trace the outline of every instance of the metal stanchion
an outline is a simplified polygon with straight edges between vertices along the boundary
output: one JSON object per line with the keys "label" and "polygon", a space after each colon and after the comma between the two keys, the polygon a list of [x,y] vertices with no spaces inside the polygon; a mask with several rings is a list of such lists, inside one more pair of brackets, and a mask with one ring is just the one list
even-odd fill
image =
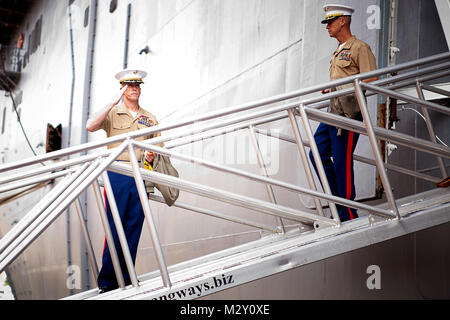
{"label": "metal stanchion", "polygon": [[355,90],[355,94],[359,104],[363,120],[372,149],[376,163],[382,183],[383,184],[385,193],[391,209],[398,219],[400,219],[400,214],[394,198],[392,190],[386,171],[382,157],[378,148],[378,144],[376,136],[374,132],[367,106],[366,100],[362,90],[360,80],[355,80],[354,83]]}
{"label": "metal stanchion", "polygon": [[128,139],[129,143],[128,148],[130,160],[131,162],[137,189],[140,197],[144,213],[150,233],[152,242],[154,247],[164,286],[170,288],[171,284],[166,263],[164,257],[154,221],[153,220],[145,186],[139,168],[139,166],[134,149],[130,141]]}
{"label": "metal stanchion", "polygon": [[103,180],[106,193],[110,206],[112,215],[115,225],[116,229],[119,239],[126,264],[130,277],[131,282],[134,287],[138,287],[139,285],[133,261],[130,252],[128,244],[119,213],[111,185],[107,172],[105,171],[102,175]]}
{"label": "metal stanchion", "polygon": [[[251,124],[248,128],[250,138],[256,154],[258,163],[260,170],[261,175],[268,177],[269,176],[267,171],[261,151],[255,133],[254,128]],[[276,200],[273,188],[270,184],[265,184],[266,190],[270,201],[276,204]],[[276,217],[276,220],[281,229],[282,233],[285,233],[285,228],[282,220],[280,217]]]}
{"label": "metal stanchion", "polygon": [[99,272],[97,262],[95,258],[95,254],[93,249],[91,240],[88,231],[83,215],[79,198],[73,203],[78,216],[83,236],[86,246],[89,260],[92,270],[94,278],[97,279],[98,277]]}
{"label": "metal stanchion", "polygon": [[[429,135],[432,142],[437,143],[437,142],[435,134],[428,111],[425,107],[421,106],[422,112],[425,119],[426,124]],[[442,158],[438,156],[437,159],[438,165],[440,169],[443,178],[447,177],[447,173],[445,165]],[[416,82],[416,89],[418,96],[421,100],[425,100],[424,94],[420,84],[417,80]]]}
{"label": "metal stanchion", "polygon": [[[308,137],[311,150],[312,154],[314,158],[319,176],[321,180],[324,191],[328,194],[332,194],[329,184],[323,165],[320,155],[309,121],[308,117],[304,109],[305,107],[302,105],[300,105],[299,108],[300,113],[305,130]],[[335,203],[330,202],[330,207],[331,213],[334,219],[340,223],[340,218]]]}
{"label": "metal stanchion", "polygon": [[[305,145],[304,147],[302,136],[301,138],[300,130],[292,109],[288,109],[288,114],[290,121],[292,129],[296,142],[298,151],[302,162],[304,167],[304,169],[309,187],[313,190],[317,190],[316,184],[315,184],[312,171],[309,163],[308,156],[305,150]],[[319,199],[314,198],[316,209],[321,216],[324,216],[322,205]],[[325,193],[332,195],[330,190],[328,186],[328,191],[324,188]],[[334,204],[335,203],[330,203],[330,209]],[[325,181],[325,184],[328,185],[328,181]],[[333,209],[337,212],[336,208]],[[340,224],[339,220],[335,220],[339,222]]]}
{"label": "metal stanchion", "polygon": [[110,253],[113,266],[119,287],[124,289],[125,284],[117,252],[112,233],[108,220],[106,211],[104,207],[100,190],[97,180],[93,180],[92,187],[95,198],[99,211],[101,220],[105,234],[106,240]]}

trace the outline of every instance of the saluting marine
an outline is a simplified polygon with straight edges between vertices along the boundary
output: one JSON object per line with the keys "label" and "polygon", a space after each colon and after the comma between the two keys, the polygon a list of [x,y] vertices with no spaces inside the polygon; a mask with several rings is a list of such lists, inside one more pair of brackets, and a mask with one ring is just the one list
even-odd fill
{"label": "saluting marine", "polygon": [[[133,131],[147,128],[158,124],[154,115],[140,107],[139,102],[141,91],[140,86],[143,82],[143,78],[148,74],[144,71],[138,70],[125,70],[115,75],[121,86],[120,91],[114,99],[101,110],[95,114],[87,121],[86,129],[91,132],[103,129],[109,137]],[[112,172],[108,172],[117,206],[132,258],[135,264],[138,244],[144,219],[144,214],[134,179],[135,178]],[[100,293],[118,288],[118,284],[116,279],[108,246],[105,240],[105,246],[103,252],[102,267],[97,280]],[[112,216],[110,206],[105,193],[108,220],[113,236],[116,249],[121,247]],[[126,286],[131,283],[122,250],[117,251]],[[136,149],[136,156],[139,161],[145,160],[152,164],[154,154],[146,151],[145,158],[142,150]],[[126,150],[116,160],[130,163],[129,154]],[[145,140],[161,135],[158,133],[136,138],[136,140]],[[115,149],[121,142],[107,146]],[[123,103],[119,103],[123,99]]]}

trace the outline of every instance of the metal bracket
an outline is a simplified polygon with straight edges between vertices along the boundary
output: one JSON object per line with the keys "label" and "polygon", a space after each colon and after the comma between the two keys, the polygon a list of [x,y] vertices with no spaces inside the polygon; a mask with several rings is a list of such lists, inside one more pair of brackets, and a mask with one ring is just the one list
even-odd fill
{"label": "metal bracket", "polygon": [[333,225],[330,225],[330,224],[318,221],[315,221],[313,225],[315,230],[316,231],[331,227],[333,227]]}
{"label": "metal bracket", "polygon": [[369,223],[371,226],[378,223],[379,222],[385,221],[388,220],[384,218],[379,216],[370,214],[368,218]]}

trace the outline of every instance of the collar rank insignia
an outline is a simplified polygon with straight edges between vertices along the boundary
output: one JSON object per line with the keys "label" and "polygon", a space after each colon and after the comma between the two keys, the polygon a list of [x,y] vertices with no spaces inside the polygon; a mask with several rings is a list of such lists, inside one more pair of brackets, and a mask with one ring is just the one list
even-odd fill
{"label": "collar rank insignia", "polygon": [[138,119],[138,123],[141,124],[142,124],[148,127],[153,126],[153,121],[149,118],[145,116],[141,115]]}

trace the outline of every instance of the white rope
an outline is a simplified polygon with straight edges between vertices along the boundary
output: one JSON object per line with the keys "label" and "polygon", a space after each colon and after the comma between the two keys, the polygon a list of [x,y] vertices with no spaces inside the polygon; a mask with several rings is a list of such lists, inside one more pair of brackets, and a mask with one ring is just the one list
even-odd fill
{"label": "white rope", "polygon": [[[411,110],[415,112],[426,122],[426,120],[424,116],[420,112],[413,108],[407,107],[402,106],[402,110]],[[435,135],[436,139],[442,144],[447,147],[449,146],[441,140],[437,135]]]}

